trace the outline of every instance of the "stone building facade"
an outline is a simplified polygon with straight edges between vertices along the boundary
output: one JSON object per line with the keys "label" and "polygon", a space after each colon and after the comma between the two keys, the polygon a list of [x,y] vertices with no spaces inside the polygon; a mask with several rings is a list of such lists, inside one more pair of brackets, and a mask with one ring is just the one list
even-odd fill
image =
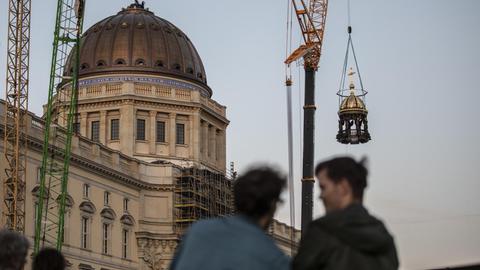
{"label": "stone building facade", "polygon": [[[199,219],[232,214],[232,179],[226,171],[226,130],[229,122],[226,116],[226,107],[212,99],[213,92],[207,84],[206,75],[201,59],[190,40],[181,30],[138,4],[133,4],[118,13],[99,22],[88,29],[83,35],[80,57],[80,75],[78,99],[78,112],[74,126],[77,134],[73,137],[65,224],[65,238],[63,251],[68,260],[70,269],[167,269],[181,235],[190,224]],[[28,139],[26,218],[25,234],[33,240],[36,202],[38,197],[39,173],[42,157],[44,121],[30,112],[27,123]],[[275,221],[269,230],[283,250],[290,252],[290,227]],[[64,133],[62,118],[68,108],[61,102],[56,107],[59,123],[53,127],[60,134]],[[60,135],[54,143],[61,148],[63,142]],[[66,62],[66,76],[71,70],[71,63]],[[70,91],[70,85],[62,85],[62,91]],[[0,122],[1,136],[3,136],[4,118]],[[4,111],[4,103],[0,103],[0,116]],[[1,172],[6,163],[2,155]],[[299,232],[295,231],[295,243],[299,237]],[[3,138],[0,149],[3,153]]]}

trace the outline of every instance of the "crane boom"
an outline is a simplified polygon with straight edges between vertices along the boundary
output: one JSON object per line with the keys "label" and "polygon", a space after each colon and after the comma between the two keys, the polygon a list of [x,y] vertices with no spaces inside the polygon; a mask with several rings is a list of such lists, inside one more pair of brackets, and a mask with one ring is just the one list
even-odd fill
{"label": "crane boom", "polygon": [[304,61],[305,75],[305,91],[304,114],[303,151],[302,193],[302,208],[301,216],[302,221],[301,226],[302,232],[312,220],[313,212],[313,189],[314,177],[313,173],[314,151],[315,106],[315,72],[317,71],[322,49],[326,18],[328,4],[328,0],[310,0],[307,7],[305,0],[291,0],[297,17],[304,42],[299,48],[292,52],[285,62],[288,65],[297,60],[303,57]]}
{"label": "crane boom", "polygon": [[5,158],[7,162],[5,170],[6,175],[3,180],[3,198],[4,202],[3,213],[3,223],[7,229],[17,231],[23,233],[25,228],[24,220],[25,216],[25,188],[27,137],[26,125],[28,105],[29,65],[31,2],[30,0],[9,0],[7,59],[6,88],[6,103],[4,115],[5,122],[4,135],[4,150]]}
{"label": "crane boom", "polygon": [[305,44],[303,44],[297,49],[286,59],[285,63],[289,64],[304,56],[305,59],[305,64],[315,69],[315,71],[318,67],[322,47],[328,4],[328,0],[311,0],[307,5],[304,0],[292,0],[293,5],[297,19],[298,20],[303,39]]}
{"label": "crane boom", "polygon": [[[76,112],[78,92],[79,51],[81,34],[83,27],[83,17],[85,0],[58,0],[54,36],[47,109],[45,117],[45,126],[42,165],[40,173],[40,185],[38,203],[36,210],[36,222],[34,248],[36,254],[43,245],[55,246],[57,250],[61,250],[63,244],[65,208],[73,131],[73,123]],[[65,65],[69,56],[73,58],[71,71]],[[69,73],[73,75],[63,76]]]}

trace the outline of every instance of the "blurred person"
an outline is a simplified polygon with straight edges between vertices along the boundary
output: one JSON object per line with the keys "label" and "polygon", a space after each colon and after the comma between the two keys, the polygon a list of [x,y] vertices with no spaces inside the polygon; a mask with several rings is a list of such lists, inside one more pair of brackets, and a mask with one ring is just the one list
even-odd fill
{"label": "blurred person", "polygon": [[185,270],[198,269],[221,270],[225,269],[234,270],[286,270],[291,268],[289,259],[276,245],[274,241],[266,232],[273,219],[281,193],[287,183],[285,177],[270,167],[261,167],[250,170],[235,180],[233,189],[234,197],[234,204],[236,211],[234,216],[199,221],[191,227],[178,247],[170,268],[174,270]]}
{"label": "blurred person", "polygon": [[26,258],[29,248],[29,244],[28,240],[24,236],[19,233],[7,230],[0,230],[0,270],[22,270],[26,262]]}
{"label": "blurred person", "polygon": [[302,238],[298,252],[293,262],[293,269],[298,270],[329,269],[342,270],[364,270],[368,269],[383,270],[398,269],[399,265],[394,240],[381,221],[371,215],[363,205],[364,190],[367,186],[367,178],[368,172],[364,165],[365,160],[358,162],[349,157],[339,157],[319,163],[315,169],[315,174],[319,182],[321,193],[320,198],[325,207],[326,214],[310,224]]}
{"label": "blurred person", "polygon": [[64,257],[61,252],[57,251],[56,249],[50,248],[44,248],[35,256],[32,265],[32,270],[64,270],[66,266],[66,262]]}

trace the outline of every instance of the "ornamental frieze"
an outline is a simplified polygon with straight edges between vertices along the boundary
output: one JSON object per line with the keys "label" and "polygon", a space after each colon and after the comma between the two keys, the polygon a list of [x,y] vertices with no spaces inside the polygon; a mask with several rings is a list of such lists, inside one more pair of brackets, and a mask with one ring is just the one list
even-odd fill
{"label": "ornamental frieze", "polygon": [[175,240],[162,240],[156,239],[139,238],[137,241],[137,245],[139,249],[139,256],[148,268],[152,270],[164,270],[168,269],[171,259],[173,256],[177,243]]}
{"label": "ornamental frieze", "polygon": [[139,76],[110,76],[108,77],[94,78],[88,79],[84,79],[79,81],[79,87],[91,86],[93,85],[109,83],[126,82],[133,82],[148,83],[168,86],[173,87],[186,89],[194,91],[198,91],[204,96],[210,96],[210,92],[193,84],[186,82],[164,78],[160,78]]}

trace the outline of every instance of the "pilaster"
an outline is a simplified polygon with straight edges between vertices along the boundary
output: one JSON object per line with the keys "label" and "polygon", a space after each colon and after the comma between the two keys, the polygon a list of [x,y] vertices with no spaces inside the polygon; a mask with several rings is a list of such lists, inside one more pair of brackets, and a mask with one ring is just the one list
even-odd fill
{"label": "pilaster", "polygon": [[169,116],[170,131],[169,134],[169,152],[170,156],[175,156],[176,154],[176,113],[170,113]]}

